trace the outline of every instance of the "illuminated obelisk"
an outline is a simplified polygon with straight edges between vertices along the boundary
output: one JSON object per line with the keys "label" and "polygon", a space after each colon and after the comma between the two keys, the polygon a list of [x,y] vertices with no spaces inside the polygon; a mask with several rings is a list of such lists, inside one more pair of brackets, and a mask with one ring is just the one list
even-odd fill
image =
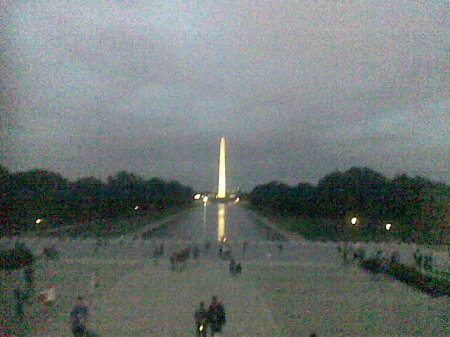
{"label": "illuminated obelisk", "polygon": [[220,153],[219,172],[219,176],[218,191],[217,198],[219,199],[223,199],[227,197],[226,192],[226,141],[224,137],[221,138],[220,149]]}

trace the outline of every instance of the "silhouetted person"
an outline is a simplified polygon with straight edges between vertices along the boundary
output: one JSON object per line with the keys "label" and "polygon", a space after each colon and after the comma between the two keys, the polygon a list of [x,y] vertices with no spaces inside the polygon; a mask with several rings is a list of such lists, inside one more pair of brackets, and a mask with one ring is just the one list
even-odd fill
{"label": "silhouetted person", "polygon": [[423,259],[423,269],[426,271],[431,271],[432,269],[432,256],[428,255],[425,255]]}
{"label": "silhouetted person", "polygon": [[423,258],[423,257],[419,249],[417,249],[413,255],[416,266],[420,269],[419,270],[420,272],[422,268]]}
{"label": "silhouetted person", "polygon": [[23,278],[26,284],[28,293],[29,296],[33,294],[34,290],[34,269],[32,264],[31,264],[27,266],[26,266],[23,271]]}
{"label": "silhouetted person", "polygon": [[241,263],[239,262],[235,267],[235,274],[240,274],[242,270]]}
{"label": "silhouetted person", "polygon": [[95,243],[94,252],[98,252],[99,248],[103,245],[102,244],[101,240],[97,239]]}
{"label": "silhouetted person", "polygon": [[380,266],[380,271],[381,273],[385,273],[388,274],[390,272],[391,268],[391,266],[388,260],[383,258]]}
{"label": "silhouetted person", "polygon": [[342,255],[344,263],[347,263],[348,259],[348,247],[345,245],[342,251]]}
{"label": "silhouetted person", "polygon": [[193,257],[195,260],[199,257],[200,253],[200,247],[199,249],[198,245],[195,245],[193,249]]}
{"label": "silhouetted person", "polygon": [[76,306],[72,310],[70,314],[71,326],[71,330],[74,337],[86,336],[86,328],[88,316],[88,309],[84,302],[82,297],[78,297],[78,302]]}
{"label": "silhouetted person", "polygon": [[358,248],[354,254],[354,258],[357,259],[361,260],[360,261],[364,260],[365,256],[365,250],[362,248]]}
{"label": "silhouetted person", "polygon": [[278,247],[280,253],[282,253],[284,249],[284,248],[283,244],[279,244]]}
{"label": "silhouetted person", "polygon": [[223,257],[227,258],[231,257],[231,248],[227,245],[225,245],[225,249],[223,251]]}
{"label": "silhouetted person", "polygon": [[236,264],[234,259],[231,259],[229,265],[229,270],[231,274],[234,274],[235,270]]}
{"label": "silhouetted person", "polygon": [[391,264],[394,264],[399,263],[400,257],[399,253],[397,252],[399,251],[394,251],[391,255],[390,261],[391,259]]}
{"label": "silhouetted person", "polygon": [[209,250],[210,246],[210,242],[208,241],[207,241],[204,246],[204,250],[206,254]]}
{"label": "silhouetted person", "polygon": [[226,320],[225,311],[222,303],[218,302],[217,297],[218,296],[213,296],[212,301],[209,307],[208,314],[208,321],[210,325],[211,332],[211,336],[213,336],[217,333],[221,332],[223,327],[226,323]]}
{"label": "silhouetted person", "polygon": [[13,291],[16,303],[16,317],[20,320],[22,320],[24,315],[24,301],[26,297],[26,295],[24,291],[21,289],[17,288]]}
{"label": "silhouetted person", "polygon": [[205,307],[204,302],[201,302],[199,307],[196,311],[194,316],[196,325],[196,336],[199,337],[204,337],[208,334],[207,333],[208,313]]}
{"label": "silhouetted person", "polygon": [[242,251],[245,253],[247,251],[248,245],[248,241],[244,241],[243,244]]}
{"label": "silhouetted person", "polygon": [[156,247],[153,252],[153,256],[156,257],[162,256],[164,251],[164,247],[162,243],[161,242],[160,246]]}
{"label": "silhouetted person", "polygon": [[99,288],[100,285],[98,273],[96,270],[95,272],[91,274],[90,286],[92,294],[93,296],[97,288]]}
{"label": "silhouetted person", "polygon": [[56,288],[53,284],[47,289],[45,290],[40,293],[39,297],[44,305],[44,311],[45,315],[49,315],[53,306],[56,301],[56,294],[57,296]]}

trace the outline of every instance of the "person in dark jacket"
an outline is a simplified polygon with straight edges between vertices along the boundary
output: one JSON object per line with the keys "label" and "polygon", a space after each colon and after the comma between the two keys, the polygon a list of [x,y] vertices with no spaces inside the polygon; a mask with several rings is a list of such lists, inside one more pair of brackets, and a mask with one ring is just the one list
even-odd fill
{"label": "person in dark jacket", "polygon": [[70,314],[71,326],[71,330],[74,337],[79,337],[86,336],[87,329],[86,327],[88,315],[88,309],[84,302],[82,296],[78,297],[78,302],[76,306],[72,310]]}
{"label": "person in dark jacket", "polygon": [[210,325],[211,335],[211,336],[215,336],[216,335],[214,334],[221,333],[223,327],[226,323],[226,316],[223,304],[217,300],[217,296],[213,296],[212,301],[209,307],[208,314],[208,321]]}
{"label": "person in dark jacket", "polygon": [[229,270],[232,275],[235,273],[236,264],[234,259],[231,259],[229,265]]}
{"label": "person in dark jacket", "polygon": [[197,245],[196,244],[193,248],[193,257],[195,261],[199,256],[200,254],[200,247]]}
{"label": "person in dark jacket", "polygon": [[22,320],[24,316],[24,301],[26,297],[26,293],[21,289],[19,288],[17,288],[13,291],[16,302],[16,318],[17,316],[18,320]]}
{"label": "person in dark jacket", "polygon": [[23,272],[23,278],[27,287],[27,293],[30,295],[28,296],[32,296],[34,292],[34,278],[35,280],[34,273],[34,269],[32,264],[27,265],[29,266],[24,267]]}
{"label": "person in dark jacket", "polygon": [[201,302],[199,307],[196,311],[194,316],[196,325],[196,336],[199,337],[204,337],[208,334],[207,333],[208,313],[205,307],[204,302]]}
{"label": "person in dark jacket", "polygon": [[240,261],[235,267],[234,273],[236,274],[240,274],[242,271],[242,267]]}
{"label": "person in dark jacket", "polygon": [[244,241],[243,244],[242,251],[244,254],[247,250],[248,246],[248,241]]}

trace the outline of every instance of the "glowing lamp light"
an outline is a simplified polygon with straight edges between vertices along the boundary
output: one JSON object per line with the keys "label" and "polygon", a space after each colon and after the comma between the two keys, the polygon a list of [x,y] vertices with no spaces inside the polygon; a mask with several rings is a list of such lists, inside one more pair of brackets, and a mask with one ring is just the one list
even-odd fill
{"label": "glowing lamp light", "polygon": [[355,217],[354,216],[351,220],[351,222],[354,226],[357,222],[359,220]]}
{"label": "glowing lamp light", "polygon": [[44,220],[40,218],[39,217],[36,221],[36,224],[38,224],[42,222]]}
{"label": "glowing lamp light", "polygon": [[134,209],[137,210],[139,209],[139,206],[135,206]]}
{"label": "glowing lamp light", "polygon": [[199,193],[197,194],[195,194],[194,197],[195,200],[199,200],[201,198],[201,194]]}
{"label": "glowing lamp light", "polygon": [[235,201],[235,203],[237,203],[241,200],[240,199],[238,196]]}
{"label": "glowing lamp light", "polygon": [[389,223],[385,225],[386,230],[390,231],[389,230],[391,229],[392,225],[392,224]]}
{"label": "glowing lamp light", "polygon": [[206,196],[204,198],[203,196],[203,201],[205,204],[208,200],[208,197]]}

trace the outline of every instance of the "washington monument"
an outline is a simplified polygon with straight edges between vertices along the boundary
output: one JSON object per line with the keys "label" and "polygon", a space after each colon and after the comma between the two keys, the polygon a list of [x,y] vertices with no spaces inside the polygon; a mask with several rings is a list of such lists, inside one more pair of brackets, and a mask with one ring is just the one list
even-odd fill
{"label": "washington monument", "polygon": [[220,154],[219,171],[219,175],[218,190],[217,199],[223,199],[227,198],[226,187],[226,141],[225,137],[221,137],[220,148]]}

